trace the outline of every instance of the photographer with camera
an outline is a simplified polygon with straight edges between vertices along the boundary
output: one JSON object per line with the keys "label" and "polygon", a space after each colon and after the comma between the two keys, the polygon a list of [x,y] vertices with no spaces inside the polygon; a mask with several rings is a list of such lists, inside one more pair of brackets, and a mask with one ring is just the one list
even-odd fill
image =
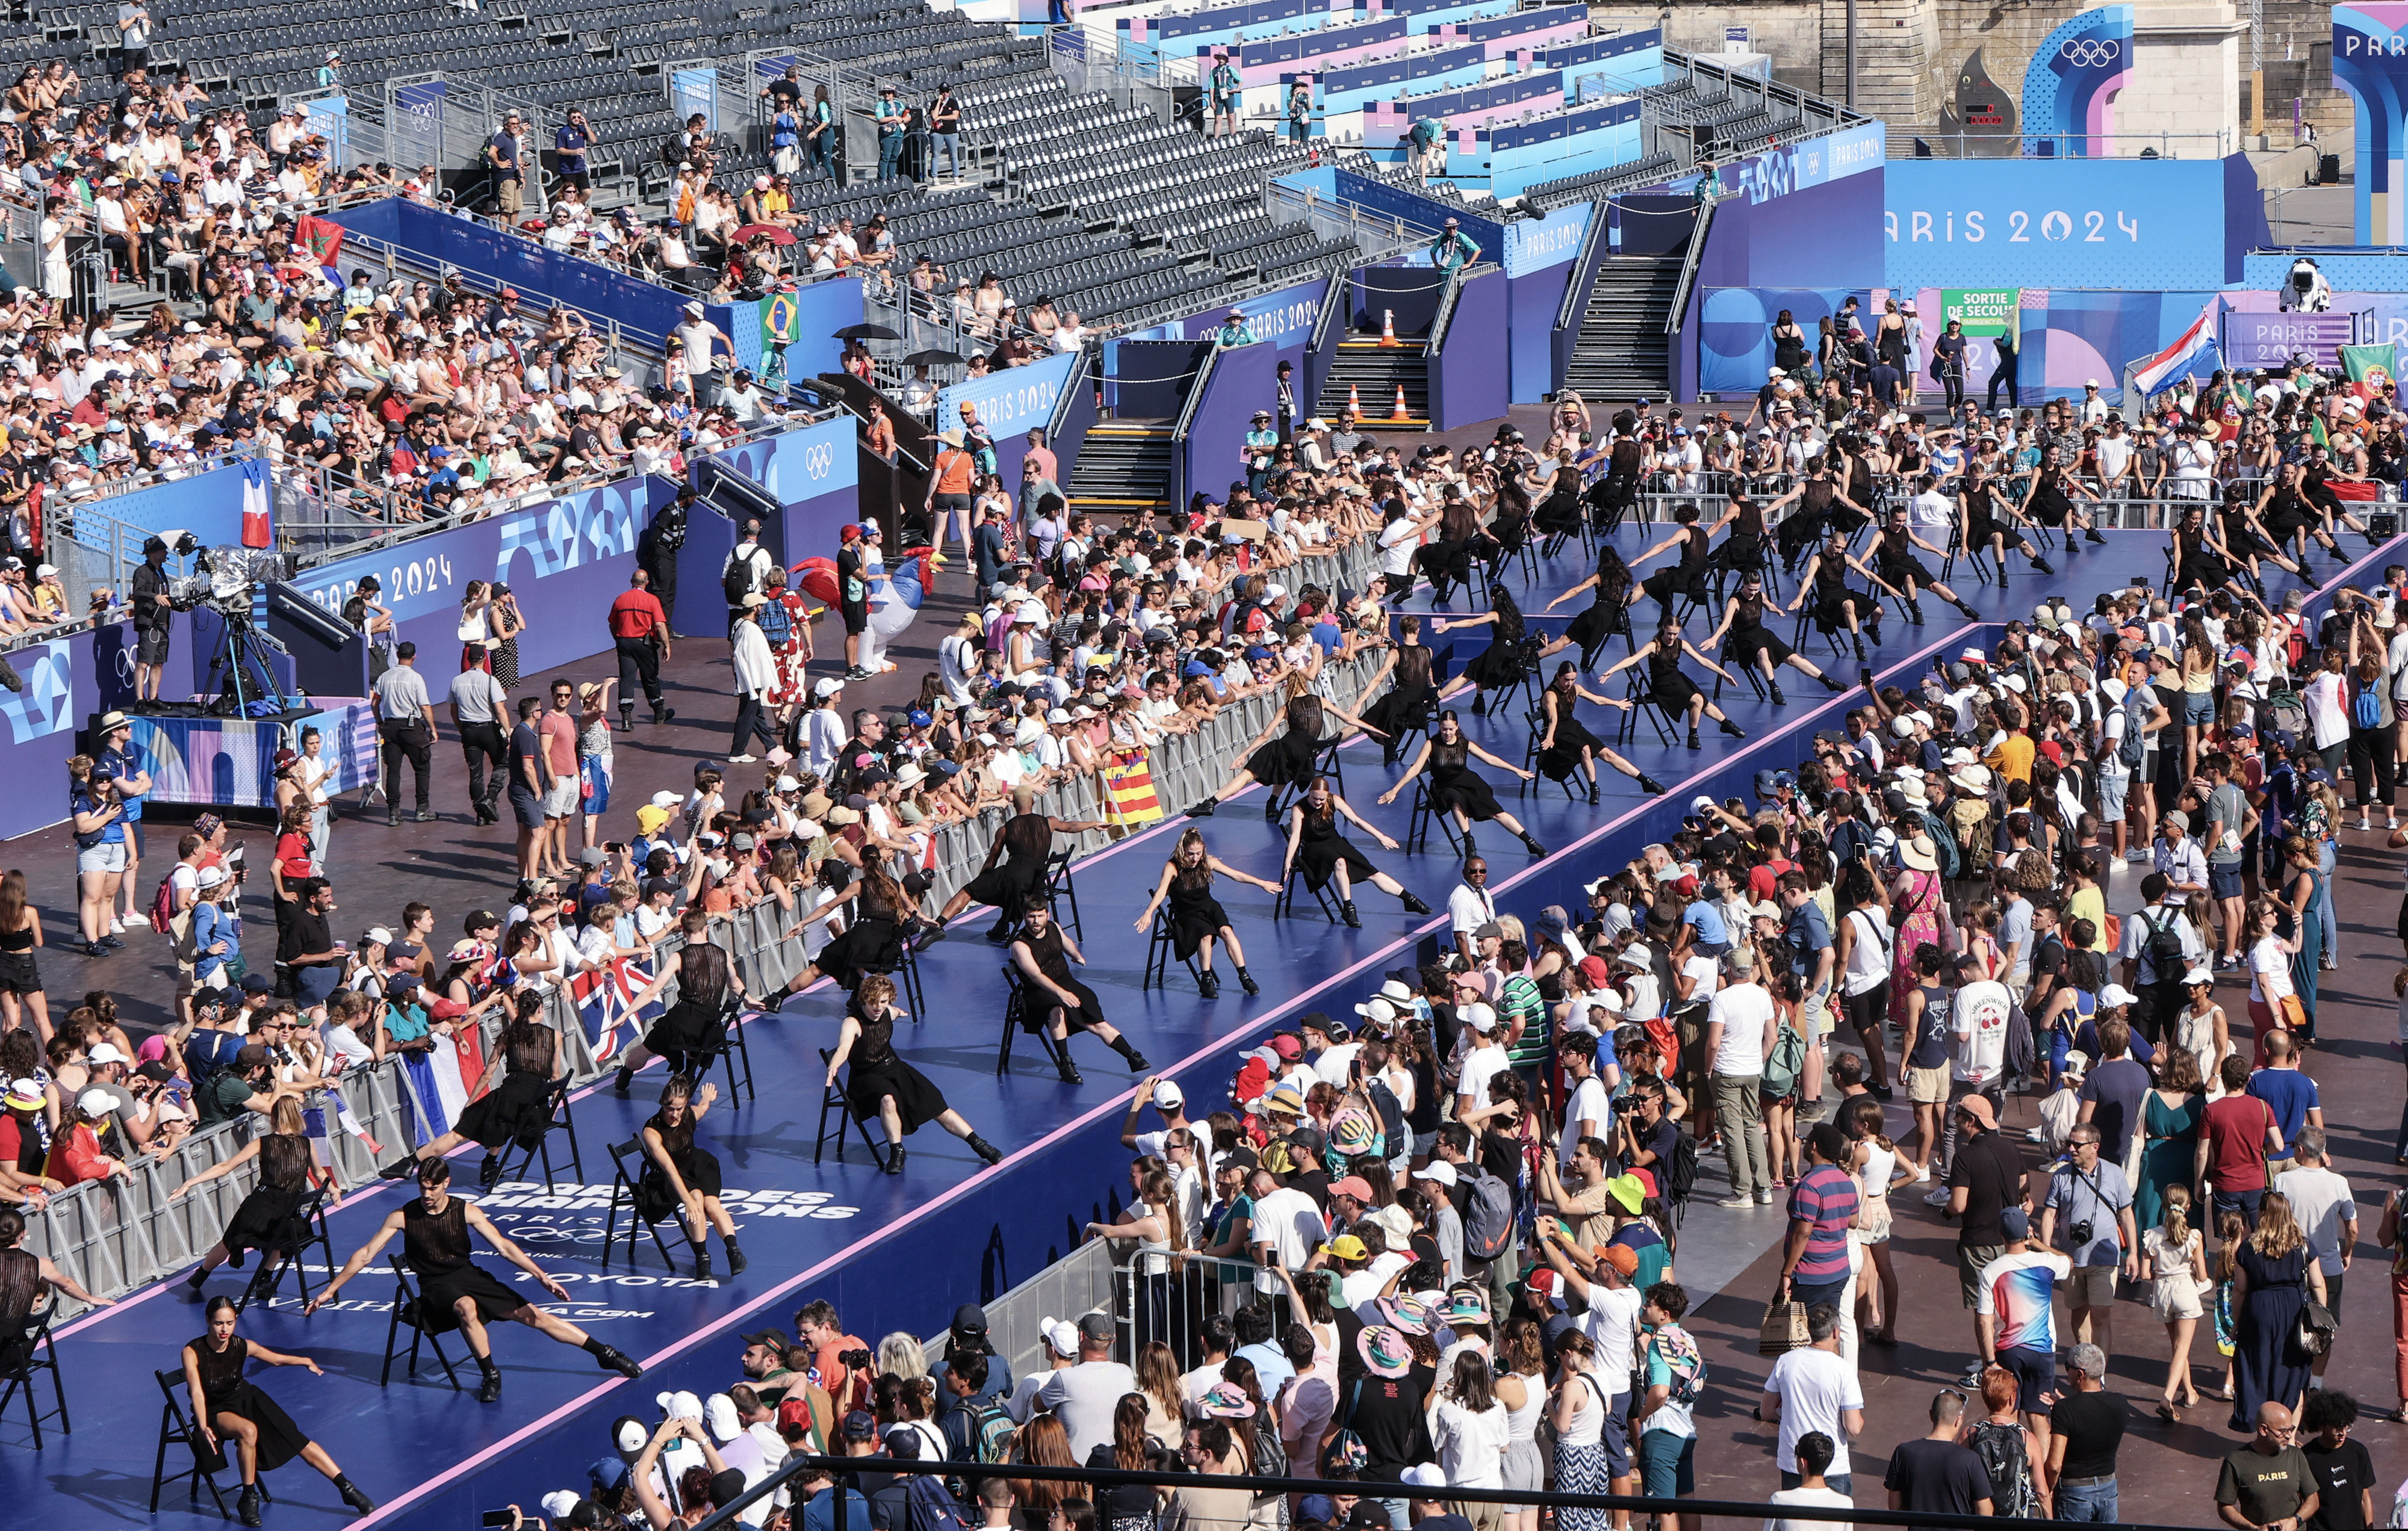
{"label": "photographer with camera", "polygon": [[2040,1242],[2071,1256],[2072,1269],[2065,1284],[2073,1340],[2095,1344],[2112,1357],[2113,1313],[2118,1278],[2138,1281],[2140,1249],[2129,1186],[2119,1164],[2102,1157],[2102,1129],[2097,1123],[2084,1122],[2071,1133],[2069,1157],[2053,1169],[2041,1218]]}
{"label": "photographer with camera", "polygon": [[136,638],[136,701],[158,701],[160,680],[168,655],[169,627],[173,607],[163,567],[169,550],[165,541],[154,535],[143,543],[143,563],[136,568],[130,583],[132,620]]}

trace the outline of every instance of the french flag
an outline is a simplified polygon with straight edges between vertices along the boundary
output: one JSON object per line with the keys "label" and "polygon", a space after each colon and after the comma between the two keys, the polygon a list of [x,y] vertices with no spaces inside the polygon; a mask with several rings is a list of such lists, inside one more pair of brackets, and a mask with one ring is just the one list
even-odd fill
{"label": "french flag", "polygon": [[2215,320],[2220,299],[2211,295],[2198,319],[2169,347],[2138,365],[2131,373],[2132,384],[2144,398],[2157,393],[2190,373],[2189,362],[2216,346]]}

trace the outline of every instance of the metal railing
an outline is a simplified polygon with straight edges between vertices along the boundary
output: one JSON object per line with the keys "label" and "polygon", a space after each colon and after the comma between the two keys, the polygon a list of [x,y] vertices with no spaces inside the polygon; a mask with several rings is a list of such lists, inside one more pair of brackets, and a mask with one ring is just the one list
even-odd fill
{"label": "metal railing", "polygon": [[1670,336],[1678,334],[1683,327],[1684,311],[1695,290],[1718,198],[1709,197],[1699,203],[1665,324],[1665,333]]}
{"label": "metal railing", "polygon": [[1352,239],[1359,246],[1364,262],[1386,260],[1433,241],[1441,230],[1412,222],[1397,215],[1376,211],[1346,198],[1320,196],[1316,192],[1271,183],[1267,190],[1267,212],[1276,220],[1307,223],[1321,237]]}
{"label": "metal railing", "polygon": [[2100,135],[2012,133],[1975,133],[1934,127],[1908,127],[1889,123],[1885,134],[1888,158],[2014,159],[2048,158],[2176,159],[2221,158],[2242,148],[2235,132],[2196,133],[2121,132]]}

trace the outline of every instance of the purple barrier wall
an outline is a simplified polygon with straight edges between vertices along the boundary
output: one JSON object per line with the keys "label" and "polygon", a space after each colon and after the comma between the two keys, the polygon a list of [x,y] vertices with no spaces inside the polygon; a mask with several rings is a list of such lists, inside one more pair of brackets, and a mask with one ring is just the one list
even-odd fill
{"label": "purple barrier wall", "polygon": [[[0,839],[15,838],[61,822],[67,814],[66,760],[77,752],[78,733],[103,710],[132,706],[133,640],[129,626],[121,622],[64,638],[12,649],[7,657],[25,683],[18,693],[0,691],[0,773],[15,789],[0,795]],[[189,618],[179,614],[171,629],[171,665],[194,654]]]}
{"label": "purple barrier wall", "polygon": [[1111,341],[1105,347],[1107,379],[1104,392],[1106,407],[1115,418],[1126,420],[1175,420],[1182,411],[1197,368],[1211,349],[1210,341]]}
{"label": "purple barrier wall", "polygon": [[1434,426],[1440,431],[1505,415],[1510,399],[1510,346],[1498,343],[1508,328],[1508,279],[1499,269],[1463,281],[1442,346],[1430,364],[1430,394]]}
{"label": "purple barrier wall", "polygon": [[1381,265],[1359,268],[1350,278],[1348,327],[1375,334],[1381,330],[1383,310],[1393,310],[1396,333],[1400,336],[1426,335],[1436,311],[1441,281],[1428,266]]}
{"label": "purple barrier wall", "polygon": [[532,310],[554,301],[616,319],[624,327],[657,340],[677,324],[683,297],[665,288],[614,272],[595,263],[548,250],[541,244],[397,197],[342,211],[333,221],[356,231],[450,263],[519,289]]}
{"label": "purple barrier wall", "polygon": [[1568,261],[1518,278],[1507,278],[1509,292],[1510,396],[1513,403],[1536,403],[1554,390],[1553,353],[1555,319],[1576,264]]}
{"label": "purple barrier wall", "polygon": [[1698,282],[1707,287],[1863,287],[1882,282],[1885,266],[1885,174],[1865,172],[1753,203],[1743,196],[1725,197],[1716,207]]}
{"label": "purple barrier wall", "polygon": [[1244,482],[1241,451],[1254,409],[1275,408],[1278,349],[1268,341],[1220,351],[1207,379],[1180,455],[1181,483],[1175,497],[1182,505],[1189,494],[1200,493],[1215,503],[1226,500],[1231,481]]}

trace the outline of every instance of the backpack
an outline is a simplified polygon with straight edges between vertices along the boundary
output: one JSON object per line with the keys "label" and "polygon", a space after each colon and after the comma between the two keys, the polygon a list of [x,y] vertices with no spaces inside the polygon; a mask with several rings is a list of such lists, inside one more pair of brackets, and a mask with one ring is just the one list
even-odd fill
{"label": "backpack", "polygon": [[2273,728],[2285,730],[2296,738],[2309,734],[2309,721],[2303,700],[2297,691],[2282,690],[2273,693],[2266,698],[2261,710],[2259,724],[2261,736],[2266,729]]}
{"label": "backpack", "polygon": [[2143,732],[2147,714],[2135,694],[2128,691],[2123,705],[2126,726],[2124,734],[2118,744],[2117,759],[2128,771],[2140,767],[2145,753],[2145,743]]}
{"label": "backpack", "polygon": [[1940,875],[1944,880],[1954,880],[1961,877],[1962,858],[1954,835],[1940,817],[1926,809],[1918,809],[1917,814],[1926,832],[1933,841],[1938,859]]}
{"label": "backpack", "polygon": [[2381,694],[2372,685],[2359,687],[2352,705],[2352,721],[2357,727],[2371,729],[2380,726],[2383,721]]}
{"label": "backpack", "polygon": [[999,1398],[989,1395],[965,1403],[960,1411],[964,1417],[964,1432],[974,1461],[983,1465],[1000,1464],[1009,1458],[1016,1427],[1008,1409]]}
{"label": "backpack", "polygon": [[1516,1231],[1512,1190],[1502,1179],[1475,1166],[1467,1166],[1469,1194],[1464,1214],[1464,1252],[1467,1258],[1492,1261],[1510,1248]]}
{"label": "backpack", "polygon": [[2140,916],[2147,932],[2143,943],[2144,952],[2161,979],[2179,975],[2185,965],[2184,944],[2178,923],[2179,916],[2170,915],[2161,923],[2144,914]]}
{"label": "backpack", "polygon": [[1392,1146],[1410,1143],[1412,1136],[1402,1106],[1391,1089],[1382,1080],[1375,1078],[1369,1081],[1368,1093],[1382,1127],[1385,1144]]}
{"label": "backpack", "polygon": [[754,568],[752,554],[741,554],[740,549],[730,553],[729,562],[723,575],[723,590],[727,605],[733,608],[741,606],[745,597],[753,591]]}
{"label": "backpack", "polygon": [[2021,1429],[1994,1426],[1985,1422],[1971,1430],[1968,1442],[1979,1457],[1995,1491],[1995,1513],[2027,1519],[2040,1512]]}
{"label": "backpack", "polygon": [[773,650],[786,643],[791,638],[792,620],[790,609],[781,600],[769,599],[758,608],[759,624],[766,638]]}
{"label": "backpack", "polygon": [[1796,1085],[1806,1059],[1806,1043],[1803,1035],[1793,1027],[1785,1024],[1775,1027],[1775,1038],[1763,1068],[1760,1092],[1766,1097],[1775,1099],[1787,1095]]}
{"label": "backpack", "polygon": [[1695,1187],[1699,1167],[1698,1151],[1694,1138],[1686,1133],[1676,1133],[1672,1155],[1658,1188],[1669,1206],[1683,1204],[1688,1200]]}
{"label": "backpack", "polygon": [[[940,1478],[932,1474],[919,1474],[912,1477],[906,1490],[904,1519],[898,1531],[969,1531],[968,1524],[962,1515],[960,1505],[946,1490]],[[839,1493],[853,1492],[847,1489],[839,1489]]]}
{"label": "backpack", "polygon": [[172,923],[176,909],[175,892],[173,886],[173,867],[161,879],[153,896],[149,913],[150,923],[155,933],[162,935],[173,935]]}

